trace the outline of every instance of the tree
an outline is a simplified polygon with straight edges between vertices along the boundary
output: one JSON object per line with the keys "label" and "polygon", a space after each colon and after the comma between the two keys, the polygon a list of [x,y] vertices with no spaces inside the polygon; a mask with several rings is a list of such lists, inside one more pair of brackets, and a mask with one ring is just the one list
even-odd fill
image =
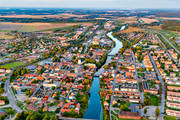
{"label": "tree", "polygon": [[53,85],[52,90],[55,90],[56,87],[54,86]]}
{"label": "tree", "polygon": [[84,82],[84,84],[88,85],[89,84],[89,80],[87,79],[85,79]]}
{"label": "tree", "polygon": [[4,89],[0,87],[0,96],[4,91]]}
{"label": "tree", "polygon": [[156,117],[157,119],[159,117],[160,113],[160,111],[158,107],[157,107],[155,111]]}
{"label": "tree", "polygon": [[7,111],[7,113],[12,115],[15,111],[11,108],[10,107]]}
{"label": "tree", "polygon": [[26,101],[26,104],[30,104],[30,100],[28,98]]}
{"label": "tree", "polygon": [[[51,120],[57,120],[56,116],[53,114],[50,119]],[[58,110],[58,112],[59,112],[59,111]]]}
{"label": "tree", "polygon": [[41,120],[49,120],[50,119],[48,114],[45,114],[44,118]]}
{"label": "tree", "polygon": [[83,103],[86,103],[87,101],[86,95],[85,97],[84,95],[82,99]]}
{"label": "tree", "polygon": [[144,109],[144,114],[148,113],[147,112],[147,108]]}
{"label": "tree", "polygon": [[121,112],[122,110],[123,112],[124,107],[122,104],[120,107]]}
{"label": "tree", "polygon": [[38,67],[38,63],[33,64],[37,67]]}
{"label": "tree", "polygon": [[110,89],[109,94],[112,94],[114,92],[111,90]]}
{"label": "tree", "polygon": [[104,65],[104,69],[108,69],[109,68],[108,65]]}

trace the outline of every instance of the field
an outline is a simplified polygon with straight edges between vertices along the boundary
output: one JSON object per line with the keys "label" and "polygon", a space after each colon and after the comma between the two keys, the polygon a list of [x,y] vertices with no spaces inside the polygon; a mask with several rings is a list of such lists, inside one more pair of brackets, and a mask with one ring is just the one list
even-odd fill
{"label": "field", "polygon": [[158,20],[156,19],[144,18],[140,18],[143,20],[141,21],[145,21],[143,22],[149,24],[154,22],[158,22]]}
{"label": "field", "polygon": [[0,39],[13,39],[14,37],[15,36],[7,35],[3,32],[0,32]]}
{"label": "field", "polygon": [[23,25],[18,31],[21,32],[32,32],[37,30],[36,27],[36,26],[27,25]]}
{"label": "field", "polygon": [[136,27],[130,27],[132,26],[128,27],[128,29],[126,29],[119,32],[121,33],[125,33],[138,32],[139,31],[140,32],[145,31],[143,29]]}
{"label": "field", "polygon": [[161,30],[163,29],[159,26],[148,26],[149,29]]}
{"label": "field", "polygon": [[161,26],[163,30],[177,31],[180,32],[180,21],[170,20],[166,20],[162,22],[162,26]]}
{"label": "field", "polygon": [[77,17],[81,18],[89,15],[77,15],[69,13],[61,13],[63,14],[51,15],[11,15],[1,16],[0,14],[0,18],[64,18],[65,19],[73,17]]}
{"label": "field", "polygon": [[22,62],[12,62],[14,63],[10,63],[0,66],[0,68],[8,68],[9,69],[20,66],[26,64]]}
{"label": "field", "polygon": [[160,19],[167,20],[180,20],[180,18],[170,17],[160,17]]}
{"label": "field", "polygon": [[5,22],[1,22],[0,25],[0,31],[11,31],[16,30],[20,32],[31,32],[40,31],[44,30],[43,31],[56,28],[66,27],[76,25],[81,25],[90,26],[93,24],[89,22],[90,23],[86,22],[88,23],[84,22],[80,23],[15,23]]}
{"label": "field", "polygon": [[15,25],[8,24],[0,23],[0,31],[7,31],[11,30],[11,31],[20,29],[22,26],[21,25],[17,25],[13,24]]}
{"label": "field", "polygon": [[138,23],[138,22],[136,17],[120,17],[116,19],[122,21],[125,23]]}

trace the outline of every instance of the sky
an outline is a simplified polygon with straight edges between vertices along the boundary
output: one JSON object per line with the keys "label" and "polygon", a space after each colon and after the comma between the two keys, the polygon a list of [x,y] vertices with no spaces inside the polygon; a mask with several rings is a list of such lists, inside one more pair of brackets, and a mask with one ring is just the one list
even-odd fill
{"label": "sky", "polygon": [[180,0],[0,0],[0,7],[27,7],[50,8],[100,8],[119,9],[128,9],[145,8],[170,8],[168,9],[175,8],[179,8],[180,10]]}

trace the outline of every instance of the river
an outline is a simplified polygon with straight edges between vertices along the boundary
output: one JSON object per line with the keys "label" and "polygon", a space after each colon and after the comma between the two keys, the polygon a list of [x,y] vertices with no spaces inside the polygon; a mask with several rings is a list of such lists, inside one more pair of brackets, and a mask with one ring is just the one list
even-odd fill
{"label": "river", "polygon": [[[99,92],[100,84],[99,77],[93,77],[93,81],[90,89],[90,97],[87,110],[86,111],[84,115],[85,120],[86,119],[90,119],[103,120],[103,112],[101,104],[100,95],[99,97]],[[116,38],[112,36],[112,32],[107,33],[107,36],[110,37],[114,42],[115,40],[116,45],[115,46],[108,55],[105,65],[106,65],[111,61],[111,57],[118,53],[118,52],[122,47],[123,46],[122,42],[117,39]],[[96,74],[101,74],[103,72],[104,68],[103,67],[105,66],[103,66],[94,74],[98,73]],[[122,26],[120,30],[126,29],[125,28],[126,26]]]}

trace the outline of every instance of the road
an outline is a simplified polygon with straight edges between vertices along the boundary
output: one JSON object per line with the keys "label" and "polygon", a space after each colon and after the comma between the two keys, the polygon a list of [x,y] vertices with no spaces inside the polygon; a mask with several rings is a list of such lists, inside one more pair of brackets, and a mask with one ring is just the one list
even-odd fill
{"label": "road", "polygon": [[[149,119],[151,120],[155,120],[156,118],[155,111],[157,107],[161,108],[159,107],[161,106],[146,106],[145,107],[141,109],[142,116],[149,116]],[[162,116],[160,116],[159,115],[158,120],[164,120]],[[147,109],[147,113],[145,115],[144,113],[144,109]]]}
{"label": "road", "polygon": [[[99,25],[88,38],[85,42],[87,42],[89,40],[93,39],[93,38],[98,30],[100,30],[101,26],[105,25],[104,24],[104,22],[100,24]],[[85,54],[87,52],[89,45],[93,42],[91,41],[87,43],[86,44],[84,52]]]}
{"label": "road", "polygon": [[17,111],[16,115],[12,118],[11,119],[13,120],[18,113],[22,112],[22,111],[16,104],[16,99],[11,88],[10,81],[10,75],[13,73],[11,72],[8,77],[8,78],[5,83],[5,88],[7,97],[9,101],[9,106],[10,106],[15,110]]}
{"label": "road", "polygon": [[116,81],[117,74],[118,66],[119,62],[118,62],[120,58],[120,54],[118,54],[118,58],[116,62],[116,66],[114,78],[113,85],[113,87],[112,92],[113,90],[111,97],[110,106],[109,110],[110,120],[112,120],[112,116],[111,118],[112,115],[111,113],[112,107],[112,102],[114,98],[114,93]]}
{"label": "road", "polygon": [[163,116],[164,112],[165,100],[165,87],[164,82],[161,75],[160,74],[160,73],[157,67],[153,58],[150,54],[149,52],[148,55],[150,57],[151,63],[152,63],[155,70],[157,74],[157,76],[161,83],[162,87],[161,101],[160,112],[160,116]]}
{"label": "road", "polygon": [[43,82],[41,82],[37,87],[35,91],[34,93],[33,91],[33,95],[32,93],[31,98],[35,96],[35,95],[40,89],[40,88],[43,84]]}
{"label": "road", "polygon": [[159,32],[159,34],[163,37],[165,41],[169,43],[174,50],[179,54],[180,54],[180,51],[167,39],[163,34]]}
{"label": "road", "polygon": [[163,47],[166,51],[167,54],[169,58],[175,62],[176,66],[178,66],[178,64],[176,60],[175,61],[173,57],[172,57],[164,43],[163,43],[159,37],[157,38],[156,36],[156,39],[160,40],[159,43],[160,41]]}
{"label": "road", "polygon": [[133,52],[132,56],[135,67],[135,73],[137,81],[137,85],[140,92],[141,99],[141,103],[144,103],[144,94],[143,89],[141,92],[140,89],[139,82],[143,82],[139,79],[136,68],[136,64],[134,52]]}
{"label": "road", "polygon": [[165,35],[160,32],[156,30],[151,30],[147,29],[147,31],[150,31],[155,32],[159,34],[163,37],[165,41],[169,43],[174,50],[179,54],[180,54],[180,51],[170,42],[166,36],[163,36]]}

